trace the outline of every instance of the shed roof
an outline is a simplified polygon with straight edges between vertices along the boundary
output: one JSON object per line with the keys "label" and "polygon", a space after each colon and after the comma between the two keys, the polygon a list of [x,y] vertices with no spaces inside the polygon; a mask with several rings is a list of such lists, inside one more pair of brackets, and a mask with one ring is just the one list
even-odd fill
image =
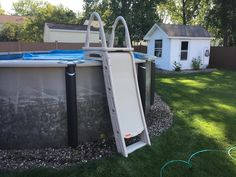
{"label": "shed roof", "polygon": [[[73,30],[82,31],[86,31],[87,29],[87,25],[83,25],[71,24],[60,24],[50,23],[46,23],[46,25],[47,25],[49,29],[53,29],[68,30]],[[90,30],[93,31],[98,31],[98,29],[93,27],[92,25]]]}
{"label": "shed roof", "polygon": [[174,36],[179,37],[177,36],[192,37],[211,37],[211,35],[206,29],[201,26],[182,25],[170,24],[159,24],[160,27],[166,32],[168,36]]}
{"label": "shed roof", "polygon": [[159,23],[161,24],[155,24],[149,31],[145,36],[144,39],[146,39],[146,40],[154,33],[156,29],[160,28],[162,31],[168,35],[168,37],[195,37],[208,38],[212,38],[211,34],[204,28],[201,26],[184,25],[170,24],[165,24]]}

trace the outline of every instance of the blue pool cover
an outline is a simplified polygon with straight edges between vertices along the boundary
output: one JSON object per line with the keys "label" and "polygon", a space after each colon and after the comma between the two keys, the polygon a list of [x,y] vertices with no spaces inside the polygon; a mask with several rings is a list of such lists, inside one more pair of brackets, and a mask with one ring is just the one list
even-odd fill
{"label": "blue pool cover", "polygon": [[0,54],[0,60],[13,60],[17,59],[22,58],[22,54],[7,54],[3,53],[5,54]]}
{"label": "blue pool cover", "polygon": [[84,51],[82,50],[53,50],[46,53],[24,53],[22,57],[23,59],[28,60],[83,60],[84,56]]}
{"label": "blue pool cover", "polygon": [[[84,60],[84,51],[82,50],[51,50],[53,51],[43,52],[24,53],[20,54],[0,54],[0,60],[13,60],[17,59],[30,60],[56,60],[73,61]],[[143,56],[146,54],[138,53],[134,53],[134,57],[137,59],[142,59],[146,58]]]}

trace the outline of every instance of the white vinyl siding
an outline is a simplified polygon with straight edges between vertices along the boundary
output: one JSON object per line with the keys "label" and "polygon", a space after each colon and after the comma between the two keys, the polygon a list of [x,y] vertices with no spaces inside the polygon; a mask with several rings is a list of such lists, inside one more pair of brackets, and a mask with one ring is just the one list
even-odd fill
{"label": "white vinyl siding", "polygon": [[[44,33],[44,42],[53,42],[58,41],[56,42],[73,43],[84,43],[85,41],[86,35],[86,31],[72,30],[65,30],[53,29],[49,29],[45,24]],[[99,31],[90,31],[90,42],[93,43],[99,43]]]}

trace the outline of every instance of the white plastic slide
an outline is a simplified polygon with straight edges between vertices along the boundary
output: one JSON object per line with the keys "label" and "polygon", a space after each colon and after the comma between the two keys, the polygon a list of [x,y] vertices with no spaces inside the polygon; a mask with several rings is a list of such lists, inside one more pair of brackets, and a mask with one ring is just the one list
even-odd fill
{"label": "white plastic slide", "polygon": [[[105,81],[106,90],[109,107],[110,114],[118,152],[127,157],[129,153],[130,153],[146,145],[151,145],[148,133],[144,115],[139,91],[136,69],[131,46],[129,34],[128,30],[127,25],[123,17],[119,16],[116,20],[113,26],[109,48],[106,44],[104,32],[100,17],[96,12],[91,14],[90,21],[88,26],[86,43],[84,49],[86,52],[86,57],[91,58],[95,57],[103,62],[103,70]],[[89,47],[89,41],[90,25],[95,16],[98,20],[100,25],[100,30],[102,42],[102,47],[95,47],[93,48]],[[125,48],[113,48],[115,30],[117,25],[120,20],[124,24],[125,30],[126,43],[127,47]],[[129,146],[126,145],[125,139],[129,139],[137,136],[137,141]]]}
{"label": "white plastic slide", "polygon": [[141,133],[144,129],[142,119],[142,110],[140,109],[139,98],[138,94],[137,85],[135,81],[135,74],[133,66],[132,57],[131,53],[123,52],[115,52],[113,53],[109,53],[108,56],[110,60],[110,65],[109,69],[110,71],[111,87],[112,87],[116,110],[119,118],[119,124],[123,126],[120,127],[121,133],[123,137],[128,138],[135,136]]}

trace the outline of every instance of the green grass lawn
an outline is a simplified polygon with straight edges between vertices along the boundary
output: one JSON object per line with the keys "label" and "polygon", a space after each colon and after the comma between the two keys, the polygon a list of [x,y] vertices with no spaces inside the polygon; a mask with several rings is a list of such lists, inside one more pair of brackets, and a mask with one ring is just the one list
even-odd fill
{"label": "green grass lawn", "polygon": [[[61,170],[49,169],[36,169],[31,171],[8,173],[2,174],[0,176],[35,177],[94,177],[98,176],[107,177],[159,177],[160,169],[165,162],[174,159],[187,159],[192,153],[205,148],[218,149],[224,149],[236,144],[236,72],[230,71],[219,71],[210,73],[167,75],[156,75],[156,84],[157,92],[161,95],[162,99],[168,103],[174,114],[174,122],[172,127],[166,132],[159,137],[152,138],[152,147],[146,147],[131,154],[126,158],[117,155],[111,158],[95,161],[90,163],[72,167]],[[164,173],[164,177],[236,177],[236,162],[230,158],[224,153],[220,152],[210,152],[196,156],[193,160],[193,166],[192,171],[181,165],[173,165],[167,168]]]}

